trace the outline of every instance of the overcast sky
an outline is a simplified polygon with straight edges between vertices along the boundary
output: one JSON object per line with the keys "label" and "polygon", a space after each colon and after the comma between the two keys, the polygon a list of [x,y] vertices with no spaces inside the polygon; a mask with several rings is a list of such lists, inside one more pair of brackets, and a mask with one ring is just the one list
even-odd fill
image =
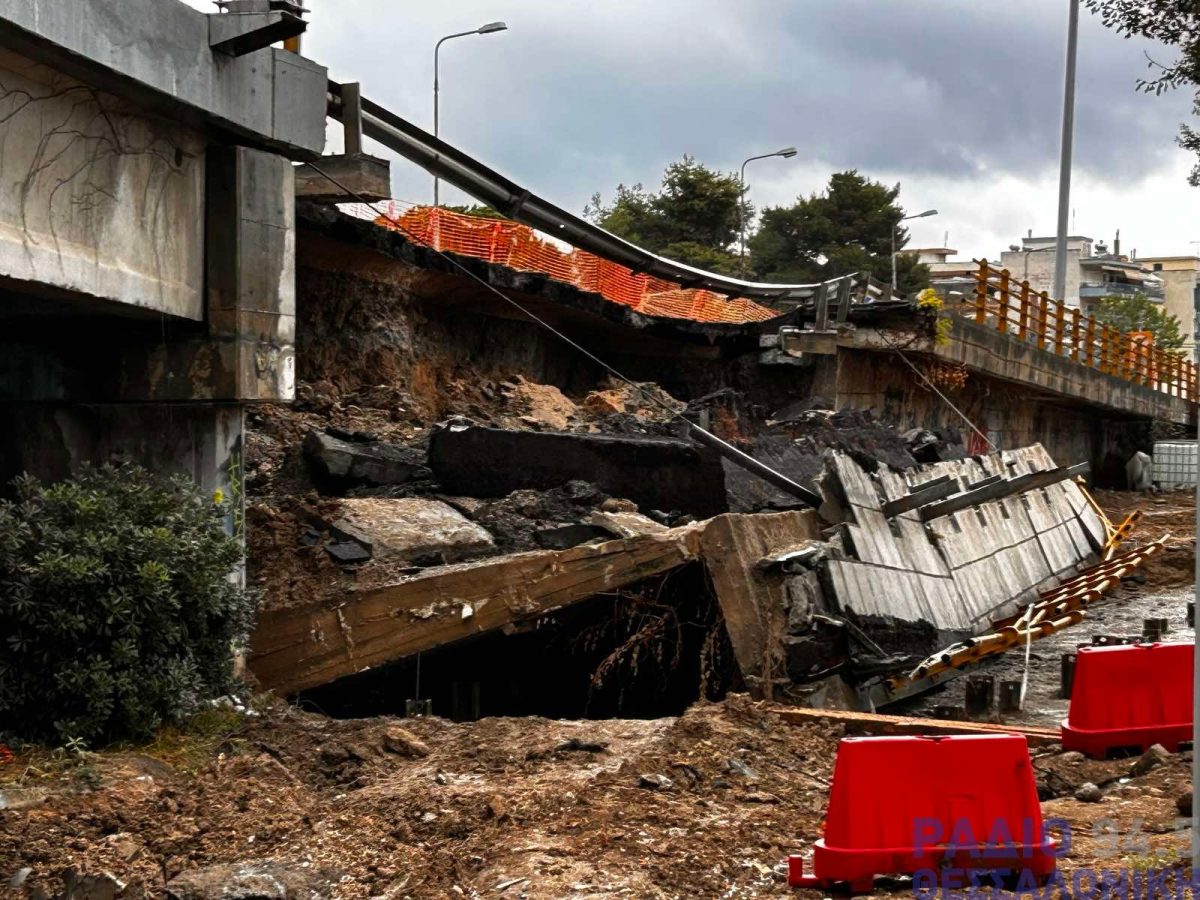
{"label": "overcast sky", "polygon": [[[567,0],[307,0],[311,21],[303,52],[326,65],[336,80],[361,80],[366,95],[424,127],[431,127],[432,51],[438,37],[504,19],[509,31],[449,41],[442,49],[441,136],[535,191],[578,213],[597,189],[607,197],[618,182],[658,185],[664,165],[686,153],[711,166],[734,172],[745,157],[795,144],[798,157],[751,162],[747,178],[755,205],[780,205],[821,189],[832,172],[854,167],[874,179],[902,185],[900,201],[910,213],[936,206],[941,215],[913,223],[913,246],[941,246],[945,231],[961,255],[993,257],[1028,231],[1054,233],[1067,0]],[[1109,240],[1120,227],[1123,248],[1143,255],[1191,253],[1200,239],[1200,191],[1185,184],[1191,158],[1173,144],[1178,125],[1190,117],[1191,97],[1183,93],[1154,97],[1135,92],[1135,79],[1147,73],[1146,54],[1169,59],[1171,51],[1144,41],[1122,39],[1082,12],[1076,119],[1073,232]],[[424,203],[431,199],[431,178],[409,162],[393,162],[395,197]],[[450,188],[443,202],[463,202],[463,195]]]}

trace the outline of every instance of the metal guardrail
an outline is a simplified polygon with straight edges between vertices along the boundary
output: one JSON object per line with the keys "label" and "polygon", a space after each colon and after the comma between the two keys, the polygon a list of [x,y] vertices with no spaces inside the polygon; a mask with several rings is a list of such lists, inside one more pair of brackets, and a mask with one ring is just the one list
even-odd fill
{"label": "metal guardrail", "polygon": [[[547,201],[452,146],[359,94],[356,85],[343,94],[343,85],[329,81],[328,115],[345,124],[351,122],[365,134],[510,218],[627,268],[690,288],[698,288],[733,297],[744,297],[768,303],[814,299],[822,284],[779,284],[748,281],[697,269],[651,253]],[[841,282],[848,278],[858,281],[857,276],[845,276],[824,283],[836,293]],[[357,109],[348,108],[357,99]]]}

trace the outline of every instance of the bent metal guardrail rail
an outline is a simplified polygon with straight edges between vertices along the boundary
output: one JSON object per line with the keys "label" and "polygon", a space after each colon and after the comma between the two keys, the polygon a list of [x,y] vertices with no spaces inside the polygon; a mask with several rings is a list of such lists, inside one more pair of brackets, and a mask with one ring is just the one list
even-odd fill
{"label": "bent metal guardrail rail", "polygon": [[1047,292],[1035,292],[1026,281],[1016,281],[1006,269],[998,269],[979,259],[972,299],[964,299],[955,312],[1043,349],[1109,375],[1194,403],[1198,400],[1197,366],[1177,352],[1156,347],[1150,332],[1124,332],[1061,302],[1050,298]]}
{"label": "bent metal guardrail rail", "polygon": [[345,124],[354,121],[364,134],[514,220],[629,269],[687,288],[696,288],[732,297],[745,297],[765,304],[816,299],[822,284],[783,284],[754,282],[697,269],[657,255],[620,238],[532,193],[469,155],[353,91],[343,92],[343,84],[328,82],[327,115]]}

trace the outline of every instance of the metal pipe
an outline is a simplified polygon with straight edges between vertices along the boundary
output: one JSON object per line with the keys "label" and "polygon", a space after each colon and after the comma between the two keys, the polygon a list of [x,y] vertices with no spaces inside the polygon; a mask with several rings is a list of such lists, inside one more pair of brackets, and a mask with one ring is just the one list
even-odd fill
{"label": "metal pipe", "polygon": [[1054,291],[1056,300],[1066,302],[1066,270],[1067,236],[1070,198],[1076,70],[1079,14],[1079,0],[1067,0],[1069,5],[1065,81],[1060,152],[1060,172]]}
{"label": "metal pipe", "polygon": [[690,435],[699,442],[710,447],[736,464],[755,474],[772,485],[815,508],[821,505],[822,499],[819,495],[764,464],[708,431],[690,422]]}
{"label": "metal pipe", "polygon": [[[646,251],[566,211],[506,178],[468,155],[367,99],[362,98],[363,133],[511,218],[552,235],[577,247],[630,268],[686,287],[706,289],[715,293],[767,302],[812,299],[820,284],[783,284],[752,282],[694,268]],[[330,87],[335,98],[330,102],[336,114],[339,108],[336,84]],[[826,283],[836,285],[848,277],[857,283],[859,276],[843,276]]]}

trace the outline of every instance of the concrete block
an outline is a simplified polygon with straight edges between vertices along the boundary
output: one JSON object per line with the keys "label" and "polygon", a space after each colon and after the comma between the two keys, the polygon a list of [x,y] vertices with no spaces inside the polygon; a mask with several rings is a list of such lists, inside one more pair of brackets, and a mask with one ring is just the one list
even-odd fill
{"label": "concrete block", "polygon": [[424,456],[419,450],[378,442],[354,442],[343,440],[322,432],[313,431],[308,434],[303,443],[304,454],[320,479],[338,487],[361,485],[380,486],[401,484],[415,477],[429,474],[424,464]]}
{"label": "concrete block", "polygon": [[589,482],[610,495],[630,499],[644,509],[678,510],[705,518],[727,510],[724,473],[719,457],[712,451],[686,441],[662,438],[638,438],[591,434],[515,431],[474,426],[443,428],[432,435],[429,457],[436,478],[449,493],[483,496],[503,496],[517,489],[547,489],[575,479]]}
{"label": "concrete block", "polygon": [[390,166],[388,160],[365,154],[323,156],[317,163],[319,168],[342,185],[356,193],[352,195],[340,189],[327,178],[307,164],[298,165],[295,170],[295,192],[297,198],[320,203],[332,203],[355,202],[361,199],[371,202],[390,198]]}
{"label": "concrete block", "polygon": [[0,276],[38,286],[33,290],[53,296],[59,291],[111,301],[129,313],[145,310],[198,321],[203,319],[203,231],[196,225],[202,219],[205,139],[202,133],[178,123],[139,113],[124,100],[102,93],[82,93],[79,84],[8,50],[0,49],[0,82],[13,97],[28,95],[38,99],[11,107],[0,134]]}
{"label": "concrete block", "polygon": [[211,147],[207,159],[206,260],[210,339],[220,345],[221,366],[213,369],[215,396],[250,400],[291,400],[294,392],[295,232],[292,165],[280,156],[244,147]]}
{"label": "concrete block", "polygon": [[319,152],[324,149],[328,75],[326,68],[302,56],[282,49],[273,48],[268,51],[273,55],[272,104],[272,137],[277,144],[285,147],[314,148]]}
{"label": "concrete block", "polygon": [[268,48],[237,57],[211,51],[209,15],[175,0],[7,0],[0,0],[0,44],[37,59],[64,73],[134,102],[164,111],[176,119],[201,120],[215,129],[235,133],[248,144],[280,152],[297,159],[314,158],[323,150],[327,72],[323,66],[287,51]]}
{"label": "concrete block", "polygon": [[439,563],[452,563],[487,554],[495,549],[491,534],[467,519],[447,504],[440,501],[414,498],[393,499],[371,498],[352,498],[341,501],[341,517],[330,524],[333,530],[369,548],[375,559],[409,562],[422,561],[432,557]]}

